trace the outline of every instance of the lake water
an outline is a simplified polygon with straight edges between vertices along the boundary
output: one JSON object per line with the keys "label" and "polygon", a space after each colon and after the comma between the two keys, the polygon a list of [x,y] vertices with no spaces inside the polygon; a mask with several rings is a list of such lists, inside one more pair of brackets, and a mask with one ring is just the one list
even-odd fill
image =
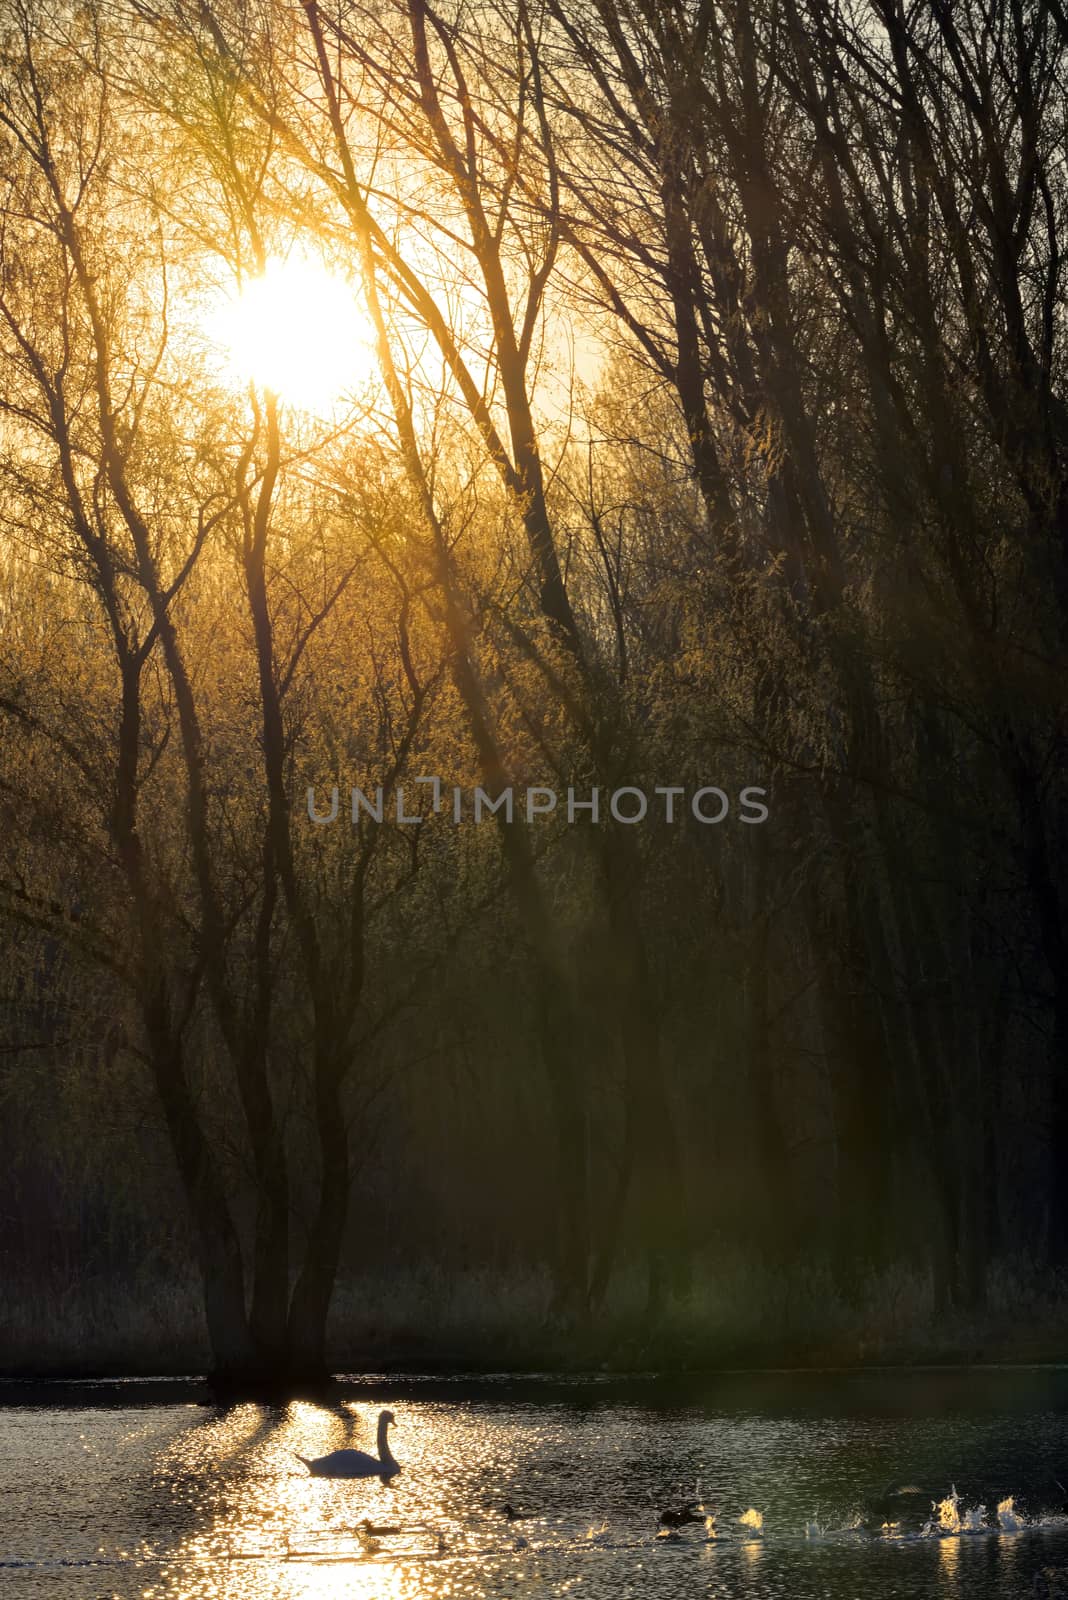
{"label": "lake water", "polygon": [[[190,1384],[150,1382],[0,1387],[0,1594],[13,1600],[180,1597],[184,1600],[462,1600],[466,1597],[713,1597],[717,1600],[1024,1600],[1042,1568],[1068,1568],[1068,1516],[1058,1483],[1068,1470],[1068,1371],[989,1371],[853,1375],[776,1374],[698,1379],[363,1379],[343,1385],[335,1403],[217,1407]],[[373,1451],[379,1407],[396,1412],[392,1446],[404,1470],[392,1485],[312,1479],[296,1459],[351,1444]],[[714,1520],[669,1537],[657,1535],[658,1510],[699,1494]],[[392,1531],[369,1537],[357,1527],[363,1518]],[[500,1513],[505,1501],[528,1516],[511,1524]],[[893,1484],[913,1486],[922,1493],[886,1496]]]}

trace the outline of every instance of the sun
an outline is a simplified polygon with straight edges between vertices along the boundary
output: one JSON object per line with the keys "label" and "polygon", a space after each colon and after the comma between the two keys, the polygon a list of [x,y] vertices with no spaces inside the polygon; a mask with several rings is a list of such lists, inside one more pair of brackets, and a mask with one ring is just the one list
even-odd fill
{"label": "sun", "polygon": [[315,416],[330,417],[371,380],[375,366],[372,328],[353,285],[311,257],[292,255],[269,258],[262,273],[246,280],[239,291],[222,299],[207,317],[205,330],[218,355],[221,374],[226,382],[242,388],[252,383],[275,394],[284,404]]}

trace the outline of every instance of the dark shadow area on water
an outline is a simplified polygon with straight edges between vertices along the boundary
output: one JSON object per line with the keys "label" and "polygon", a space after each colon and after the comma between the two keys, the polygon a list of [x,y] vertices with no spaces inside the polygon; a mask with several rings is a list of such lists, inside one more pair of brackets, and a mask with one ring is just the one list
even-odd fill
{"label": "dark shadow area on water", "polygon": [[484,1407],[521,1404],[554,1404],[584,1409],[607,1406],[663,1410],[686,1408],[727,1412],[901,1416],[1045,1409],[1068,1412],[1068,1365],[1059,1366],[943,1368],[939,1367],[755,1371],[680,1374],[532,1373],[393,1373],[340,1374],[322,1384],[218,1387],[203,1376],[0,1380],[0,1407],[163,1407],[196,1404],[221,1415],[235,1406],[252,1403],[264,1406],[264,1432],[292,1400],[307,1400],[333,1415],[343,1414],[346,1401],[364,1404],[413,1402]]}

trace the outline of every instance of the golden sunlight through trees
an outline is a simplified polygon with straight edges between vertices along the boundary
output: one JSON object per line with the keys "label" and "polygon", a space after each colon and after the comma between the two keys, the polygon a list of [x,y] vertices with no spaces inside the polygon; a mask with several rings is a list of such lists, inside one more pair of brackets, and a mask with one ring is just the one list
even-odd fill
{"label": "golden sunlight through trees", "polygon": [[[109,1368],[114,1307],[165,1305],[139,1359],[211,1371],[220,1387],[318,1383],[338,1365],[462,1347],[472,1359],[576,1362],[703,1354],[902,1352],[921,1325],[955,1343],[964,1313],[1001,1340],[997,1295],[1016,1305],[1019,1240],[1043,1307],[1046,1279],[1068,1282],[1068,262],[1068,37],[1050,0],[902,7],[879,0],[713,0],[709,5],[467,1],[14,0],[0,12],[0,1242],[5,1304],[24,1306],[22,1359]],[[771,799],[765,827],[727,811],[677,801],[750,791]],[[455,1284],[471,1296],[463,1343],[441,1319]],[[379,797],[321,827],[327,796]],[[486,795],[485,827],[437,798]]]}
{"label": "golden sunlight through trees", "polygon": [[217,298],[204,319],[204,330],[218,357],[220,374],[227,383],[242,387],[250,382],[274,392],[283,403],[316,416],[328,416],[370,381],[374,358],[372,330],[352,285],[308,254],[271,257],[262,273],[250,278],[234,294]]}

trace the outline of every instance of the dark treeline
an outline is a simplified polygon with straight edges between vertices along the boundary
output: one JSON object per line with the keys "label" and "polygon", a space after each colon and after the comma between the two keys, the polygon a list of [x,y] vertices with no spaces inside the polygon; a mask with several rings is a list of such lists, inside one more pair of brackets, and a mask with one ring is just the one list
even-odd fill
{"label": "dark treeline", "polygon": [[[388,1284],[420,1268],[497,1287],[543,1274],[538,1315],[603,1349],[618,1286],[637,1283],[647,1332],[742,1259],[785,1282],[833,1283],[839,1307],[905,1272],[932,1316],[979,1313],[1007,1259],[1043,1275],[1068,1266],[1068,855],[1064,760],[1068,618],[1068,411],[1065,400],[1068,17],[1058,0],[683,0],[429,4],[422,0],[57,6],[22,0],[3,8],[0,114],[0,441],[3,1016],[0,1240],[10,1281],[54,1295],[82,1270],[113,1286],[152,1270],[199,1282],[217,1372],[320,1372],[341,1347],[326,1334],[339,1287],[386,1329]],[[280,256],[320,260],[351,283],[366,327],[367,362],[325,421],[257,369],[228,380],[206,330],[212,297],[265,275]],[[599,822],[496,808],[480,826],[434,810],[430,775],[493,799],[537,785],[603,796]],[[632,825],[610,815],[613,790],[766,789],[769,821],[700,823],[684,798]],[[384,822],[348,811],[351,786],[384,793]]]}

